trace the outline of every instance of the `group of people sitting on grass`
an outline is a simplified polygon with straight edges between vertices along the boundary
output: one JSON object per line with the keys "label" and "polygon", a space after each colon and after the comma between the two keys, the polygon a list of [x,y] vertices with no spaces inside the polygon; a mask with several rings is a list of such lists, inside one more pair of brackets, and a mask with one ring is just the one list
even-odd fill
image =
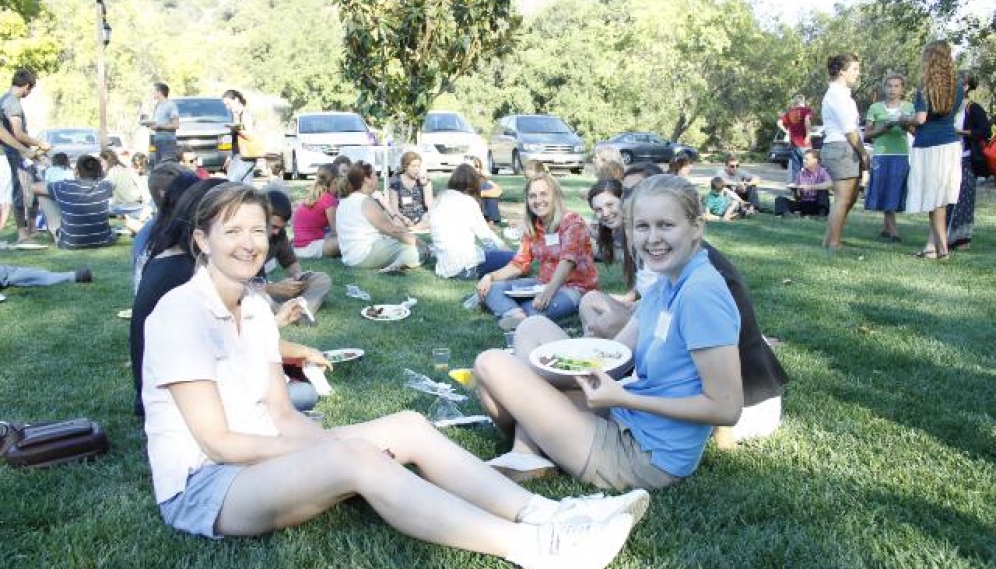
{"label": "group of people sitting on grass", "polygon": [[[622,172],[624,182],[596,183],[587,196],[598,220],[594,249],[587,222],[566,208],[559,182],[547,173],[538,173],[525,184],[526,222],[519,251],[506,253],[503,265],[481,248],[498,269],[459,277],[476,279],[485,304],[516,325],[514,354],[491,349],[476,359],[473,382],[485,410],[514,441],[512,451],[487,465],[440,434],[419,414],[403,412],[365,423],[324,429],[300,413],[280,363],[289,356],[328,367],[321,352],[280,339],[279,327],[303,312],[298,301],[274,305],[273,289],[260,277],[269,261],[294,252],[293,245],[275,253],[292,212],[289,199],[242,184],[217,180],[195,181],[180,191],[182,173],[167,185],[155,223],[132,317],[132,352],[139,406],[144,413],[156,498],[165,522],[181,531],[211,537],[254,535],[305,522],[347,497],[359,494],[397,530],[430,542],[500,556],[524,567],[603,567],[615,557],[650,503],[646,490],[673,485],[695,472],[714,425],[733,427],[727,441],[770,434],[780,422],[780,392],[786,376],[759,331],[740,274],[704,240],[705,221],[698,190],[681,176],[662,174],[654,165],[639,165]],[[579,305],[586,334],[622,341],[634,352],[633,379],[625,386],[600,371],[574,378],[539,375],[527,362],[531,348],[567,336],[548,316],[559,317],[566,305]],[[509,478],[526,478],[556,468],[602,488],[629,491],[623,494],[551,500],[524,490]],[[367,209],[389,219],[391,206],[371,205],[375,174],[363,163],[350,165],[343,176],[352,191],[340,196],[335,217],[339,247],[343,248],[343,215],[365,215]],[[478,202],[459,188],[479,182],[469,167],[455,171],[446,190],[435,196],[430,223],[467,216]],[[593,249],[604,262],[622,261],[633,293],[618,297],[599,292]],[[500,304],[494,293],[526,274],[533,259],[540,261],[538,300]]]}

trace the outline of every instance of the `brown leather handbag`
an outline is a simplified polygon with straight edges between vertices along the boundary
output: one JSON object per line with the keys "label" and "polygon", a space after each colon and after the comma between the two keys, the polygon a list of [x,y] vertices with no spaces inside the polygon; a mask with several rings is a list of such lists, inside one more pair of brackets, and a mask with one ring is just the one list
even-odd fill
{"label": "brown leather handbag", "polygon": [[88,459],[106,453],[109,447],[108,440],[104,431],[97,422],[84,418],[27,425],[0,422],[0,453],[9,466],[21,468],[44,468],[64,463]]}

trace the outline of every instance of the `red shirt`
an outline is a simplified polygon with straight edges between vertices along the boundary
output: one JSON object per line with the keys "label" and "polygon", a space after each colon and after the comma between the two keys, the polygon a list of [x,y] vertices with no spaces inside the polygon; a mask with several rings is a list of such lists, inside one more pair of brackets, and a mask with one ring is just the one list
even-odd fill
{"label": "red shirt", "polygon": [[338,206],[338,198],[333,194],[326,191],[315,204],[309,207],[302,203],[294,213],[292,220],[294,239],[293,243],[294,247],[304,247],[314,241],[323,239],[325,235],[325,230],[330,228],[326,210]]}
{"label": "red shirt", "polygon": [[566,212],[555,233],[546,234],[541,221],[535,223],[536,238],[525,233],[518,251],[511,262],[525,275],[529,274],[534,259],[540,261],[538,281],[544,284],[549,283],[560,261],[566,259],[575,263],[564,284],[583,293],[598,288],[598,275],[596,269],[586,222],[581,216],[573,212]]}
{"label": "red shirt", "polygon": [[795,147],[808,148],[810,145],[806,143],[806,137],[807,133],[806,124],[806,118],[812,116],[813,112],[809,107],[792,107],[779,118],[788,131],[791,145]]}

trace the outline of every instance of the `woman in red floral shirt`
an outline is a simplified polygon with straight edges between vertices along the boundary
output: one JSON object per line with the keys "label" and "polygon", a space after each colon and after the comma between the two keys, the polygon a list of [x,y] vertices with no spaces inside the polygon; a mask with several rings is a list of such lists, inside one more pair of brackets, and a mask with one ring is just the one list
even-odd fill
{"label": "woman in red floral shirt", "polygon": [[[512,330],[529,315],[541,314],[555,320],[577,313],[581,295],[598,287],[598,277],[591,248],[587,224],[579,214],[566,210],[562,190],[558,182],[550,174],[539,174],[528,181],[525,189],[526,215],[523,239],[518,251],[510,263],[501,269],[484,275],[477,284],[477,292],[490,310],[500,318],[499,325],[502,329]],[[521,278],[529,274],[534,260],[539,261],[539,275],[535,278]],[[529,296],[522,290],[536,286],[535,296]]]}

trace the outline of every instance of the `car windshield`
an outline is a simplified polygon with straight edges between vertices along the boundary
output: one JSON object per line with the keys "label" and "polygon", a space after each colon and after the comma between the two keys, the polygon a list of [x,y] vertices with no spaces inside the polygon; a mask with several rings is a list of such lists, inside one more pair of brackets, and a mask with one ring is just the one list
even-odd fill
{"label": "car windshield", "polygon": [[570,129],[561,119],[554,117],[540,117],[520,117],[517,123],[518,131],[524,133],[571,133]]}
{"label": "car windshield", "polygon": [[54,145],[68,145],[75,144],[79,145],[92,144],[97,144],[98,136],[96,129],[61,129],[50,131],[47,136],[49,142]]}
{"label": "car windshield", "polygon": [[474,129],[461,115],[454,113],[433,113],[426,116],[422,128],[422,132],[464,132],[473,133]]}
{"label": "car windshield", "polygon": [[202,99],[174,99],[179,111],[181,122],[231,123],[233,120],[232,114],[224,104],[221,99],[206,98]]}
{"label": "car windshield", "polygon": [[337,132],[365,132],[368,130],[364,122],[358,115],[352,114],[344,114],[342,115],[307,115],[299,117],[299,131],[303,134]]}

